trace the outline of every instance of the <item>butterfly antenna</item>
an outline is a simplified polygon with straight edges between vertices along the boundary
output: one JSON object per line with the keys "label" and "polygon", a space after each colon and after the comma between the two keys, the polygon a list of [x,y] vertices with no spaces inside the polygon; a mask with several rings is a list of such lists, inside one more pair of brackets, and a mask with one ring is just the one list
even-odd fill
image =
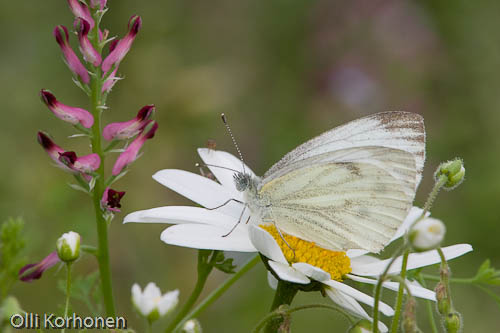
{"label": "butterfly antenna", "polygon": [[221,118],[229,134],[241,160],[243,169],[243,173],[245,173],[245,165],[242,154],[236,141],[233,135],[224,113],[222,113],[221,116]]}
{"label": "butterfly antenna", "polygon": [[195,167],[200,167],[198,168],[205,167],[212,167],[224,169],[236,172],[238,172],[239,171],[231,168],[220,166],[209,164],[201,163],[195,163]]}

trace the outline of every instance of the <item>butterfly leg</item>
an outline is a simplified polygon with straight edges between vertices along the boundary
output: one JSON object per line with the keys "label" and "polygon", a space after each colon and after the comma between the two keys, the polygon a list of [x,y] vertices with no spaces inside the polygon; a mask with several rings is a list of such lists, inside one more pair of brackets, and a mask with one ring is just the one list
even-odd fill
{"label": "butterfly leg", "polygon": [[230,199],[228,200],[222,204],[218,206],[211,208],[205,208],[208,210],[214,210],[222,207],[226,205],[230,202],[233,201],[237,202],[241,204],[243,204],[243,202],[239,200],[235,199]]}
{"label": "butterfly leg", "polygon": [[[247,208],[247,204],[245,204],[243,208],[239,218],[237,222],[228,233],[222,236],[222,237],[226,237],[232,233],[241,221],[242,218],[246,208]],[[248,220],[247,221],[248,223]]]}

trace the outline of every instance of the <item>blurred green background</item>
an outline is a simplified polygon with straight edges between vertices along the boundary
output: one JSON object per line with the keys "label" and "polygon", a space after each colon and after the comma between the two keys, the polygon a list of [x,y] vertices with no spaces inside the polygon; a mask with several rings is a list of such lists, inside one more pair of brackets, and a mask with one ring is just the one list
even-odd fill
{"label": "blurred green background", "polygon": [[[384,110],[406,110],[424,115],[428,137],[425,173],[416,202],[422,205],[432,185],[432,173],[439,162],[458,156],[464,158],[468,178],[457,190],[440,194],[432,213],[448,225],[446,244],[471,243],[475,251],[452,262],[455,277],[471,277],[483,260],[490,257],[494,266],[500,267],[499,239],[500,159],[500,2],[493,0],[478,3],[465,0],[449,1],[311,1],[281,0],[257,1],[155,1],[109,0],[110,9],[101,25],[120,37],[125,33],[128,19],[133,13],[143,16],[143,26],[128,57],[121,63],[119,73],[126,78],[116,85],[108,101],[105,122],[130,120],[143,105],[155,103],[159,128],[156,137],[145,145],[144,154],[132,167],[128,175],[114,187],[126,191],[121,214],[117,215],[110,229],[112,268],[118,311],[128,317],[129,325],[141,332],[144,326],[130,305],[130,285],[154,281],[164,290],[180,288],[182,303],[188,296],[196,280],[196,250],[167,246],[158,239],[165,225],[121,225],[122,216],[132,211],[166,205],[191,203],[153,181],[151,175],[159,169],[176,168],[197,171],[193,164],[199,161],[195,149],[206,144],[207,139],[216,139],[219,149],[235,152],[218,116],[225,111],[248,164],[260,175],[289,150],[313,136],[352,119]],[[64,1],[3,1],[0,13],[1,43],[0,64],[3,119],[0,123],[0,146],[3,156],[0,166],[0,217],[21,216],[26,220],[27,252],[31,261],[38,261],[54,248],[55,240],[66,230],[79,231],[87,244],[96,244],[92,205],[87,197],[65,185],[72,178],[55,167],[36,141],[37,130],[48,131],[62,147],[84,154],[90,150],[85,139],[67,139],[73,128],[55,118],[38,99],[40,88],[51,89],[63,103],[86,108],[86,96],[74,86],[51,31],[58,24],[72,25],[73,18]],[[199,318],[206,332],[247,332],[266,314],[274,295],[267,284],[264,268],[260,265],[243,278]],[[465,332],[489,332],[500,325],[498,304],[474,287],[453,285],[456,308],[464,315]],[[26,311],[53,312],[63,301],[63,294],[55,290],[56,280],[64,278],[64,272],[53,269],[32,284],[17,284],[13,291]],[[294,314],[292,327],[295,332],[343,332],[349,325],[333,312],[314,310]],[[75,268],[82,275],[96,270],[96,262],[86,255]],[[319,294],[298,296],[294,304],[324,301]],[[227,277],[218,272],[211,277],[205,291],[210,291]],[[74,302],[75,311],[85,313],[84,305]],[[392,304],[395,293],[387,291],[384,295]],[[421,303],[418,317],[425,318],[425,309]],[[428,331],[427,322],[422,319],[422,329]]]}

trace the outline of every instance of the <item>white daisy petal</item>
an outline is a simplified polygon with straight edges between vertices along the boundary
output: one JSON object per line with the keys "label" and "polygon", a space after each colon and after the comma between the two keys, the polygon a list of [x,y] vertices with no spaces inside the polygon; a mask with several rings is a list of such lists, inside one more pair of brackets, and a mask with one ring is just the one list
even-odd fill
{"label": "white daisy petal", "polygon": [[[413,297],[418,297],[428,299],[436,302],[435,292],[417,285],[412,284],[411,282],[407,280],[407,284]],[[373,285],[376,285],[378,281],[374,279],[365,278],[350,274],[345,275],[350,279],[354,281],[365,283]],[[399,291],[399,283],[397,282],[386,281],[383,283],[383,287],[395,291]],[[406,289],[405,292],[406,294]]]}
{"label": "white daisy petal", "polygon": [[294,263],[293,262],[292,267],[296,269],[305,275],[313,280],[321,282],[330,280],[331,278],[330,274],[319,268],[314,266],[307,263],[300,262],[298,263]]}
{"label": "white daisy petal", "polygon": [[[229,153],[205,148],[199,148],[198,153],[205,164],[213,166],[207,166],[220,183],[229,190],[231,190],[235,198],[242,199],[243,197],[243,193],[236,190],[233,176],[236,172],[227,169],[232,169],[238,172],[243,172],[243,165],[241,160]],[[245,173],[249,174],[255,177],[255,175],[251,169],[245,164]]]}
{"label": "white daisy petal", "polygon": [[246,227],[242,226],[237,228],[230,234],[226,237],[221,237],[229,232],[230,228],[222,228],[209,225],[197,224],[178,224],[170,227],[164,230],[161,235],[161,240],[168,244],[188,247],[200,249],[211,249],[228,251],[253,252],[257,251],[250,241],[247,234]]}
{"label": "white daisy petal", "polygon": [[[364,303],[373,307],[374,305],[374,298],[363,293],[354,288],[347,285],[343,283],[333,280],[329,280],[329,281],[322,282],[333,288],[335,288],[352,297],[358,301]],[[394,314],[394,310],[388,305],[380,301],[379,304],[379,310],[387,316],[391,316]]]}
{"label": "white daisy petal", "polygon": [[271,272],[268,271],[267,274],[268,283],[270,287],[274,290],[276,290],[277,289],[278,281]]}
{"label": "white daisy petal", "polygon": [[369,251],[360,249],[350,249],[346,251],[346,255],[351,259],[364,255],[368,253],[369,253]]}
{"label": "white daisy petal", "polygon": [[307,284],[311,281],[303,274],[297,270],[286,264],[270,260],[268,262],[269,265],[279,277],[282,280],[288,281],[290,282],[302,284]]}
{"label": "white daisy petal", "polygon": [[[231,192],[218,183],[207,178],[187,171],[172,169],[167,169],[156,172],[152,177],[161,184],[189,199],[207,208],[213,208],[221,205],[230,199],[233,199]],[[239,203],[232,201],[217,209],[218,211],[238,218],[241,213],[243,206]]]}
{"label": "white daisy petal", "polygon": [[[366,276],[378,276],[383,273],[383,272],[390,261],[390,259],[386,259],[371,264],[359,263],[355,260],[351,261],[352,273],[357,275]],[[409,255],[407,267],[408,270],[431,265],[441,262],[441,260],[437,250],[433,250],[420,253],[413,253]],[[442,248],[444,254],[446,259],[450,260],[469,252],[472,251],[472,246],[468,244],[458,244]],[[399,274],[402,262],[402,258],[400,255],[394,262],[389,271],[389,274]]]}
{"label": "white daisy petal", "polygon": [[261,228],[255,225],[251,224],[248,227],[249,237],[252,243],[258,251],[268,258],[274,261],[289,265],[279,246],[272,236],[267,232]]}
{"label": "white daisy petal", "polygon": [[[408,229],[421,215],[423,211],[423,209],[413,206],[410,210],[410,211],[405,219],[398,229],[393,237],[389,242],[388,244],[398,239],[404,235]],[[427,211],[426,216],[426,217],[430,215],[429,211],[428,213]]]}
{"label": "white daisy petal", "polygon": [[359,303],[355,299],[350,296],[343,293],[339,290],[335,288],[331,287],[324,288],[326,293],[330,298],[335,303],[339,305],[355,315],[367,319],[371,319],[367,313]]}
{"label": "white daisy petal", "polygon": [[231,216],[223,214],[215,210],[209,210],[200,207],[184,206],[165,206],[146,210],[138,211],[128,214],[124,219],[124,223],[132,222],[151,223],[164,223],[173,224],[194,223],[198,223],[224,227],[232,227],[237,223],[237,219]]}

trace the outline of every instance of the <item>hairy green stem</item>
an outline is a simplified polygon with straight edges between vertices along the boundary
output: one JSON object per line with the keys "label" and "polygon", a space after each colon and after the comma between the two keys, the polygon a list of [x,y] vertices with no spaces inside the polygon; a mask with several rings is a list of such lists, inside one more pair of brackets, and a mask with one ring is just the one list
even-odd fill
{"label": "hairy green stem", "polygon": [[400,282],[397,296],[396,307],[391,326],[391,333],[396,333],[398,329],[399,324],[399,320],[401,312],[403,298],[405,285],[406,272],[409,254],[409,249],[407,248],[404,252],[400,276],[402,281]]}
{"label": "hairy green stem", "polygon": [[192,318],[195,318],[216,300],[231,286],[259,262],[259,255],[256,255],[249,260],[234,274],[213,291],[202,301],[187,315],[175,326],[174,331],[175,332],[180,330],[186,321]]}
{"label": "hairy green stem", "polygon": [[[296,284],[281,280],[278,280],[278,285],[276,290],[274,299],[271,307],[271,311],[276,311],[280,314],[279,307],[282,305],[290,305],[298,291],[297,285]],[[272,333],[277,332],[280,327],[285,320],[284,314],[280,315],[281,316],[271,318],[267,323],[265,330],[266,333]]]}
{"label": "hairy green stem", "polygon": [[[66,300],[65,305],[64,318],[67,319],[68,317],[69,306],[71,291],[71,263],[69,262],[67,263],[66,264],[67,272],[66,291]],[[65,328],[63,328],[62,331],[62,333],[66,332],[65,331]]]}
{"label": "hairy green stem", "polygon": [[[430,300],[426,300],[425,302],[429,319],[429,323],[431,327],[432,333],[438,333],[438,329],[435,321],[434,314],[433,305],[431,301]],[[421,273],[417,273],[416,277],[419,282],[422,286],[422,287],[427,288],[426,283]]]}

